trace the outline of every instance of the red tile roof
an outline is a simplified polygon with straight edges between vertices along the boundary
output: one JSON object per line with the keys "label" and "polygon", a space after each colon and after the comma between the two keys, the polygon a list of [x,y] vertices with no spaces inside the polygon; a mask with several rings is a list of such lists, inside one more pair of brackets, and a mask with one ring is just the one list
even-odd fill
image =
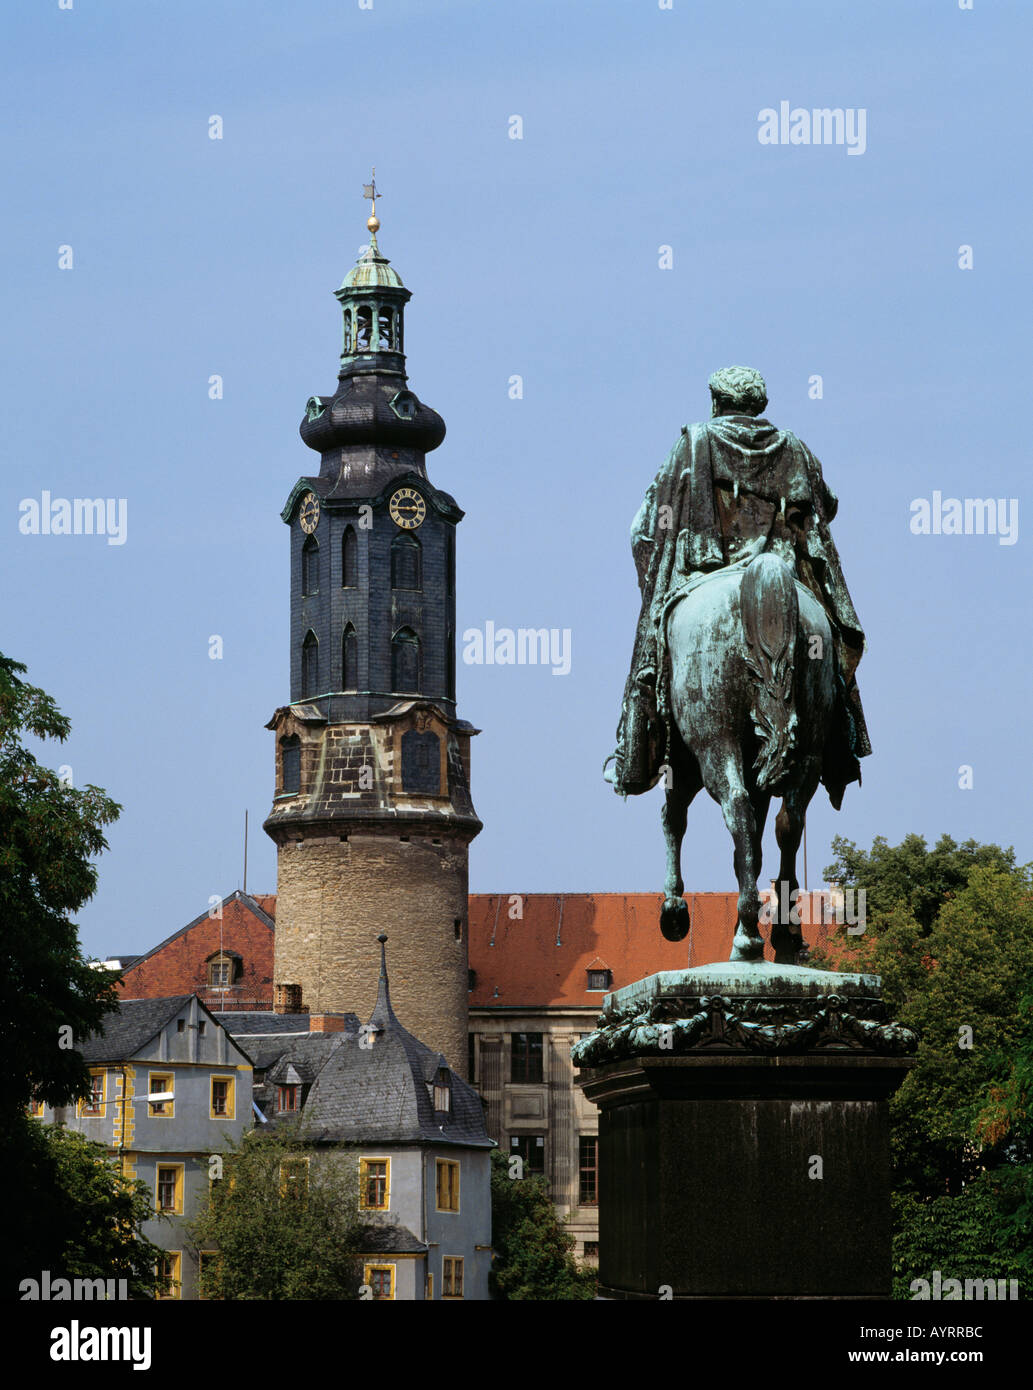
{"label": "red tile roof", "polygon": [[[595,1006],[601,1003],[601,992],[587,990],[589,968],[608,968],[612,973],[611,988],[616,989],[656,972],[728,960],[734,933],[737,893],[704,892],[686,894],[691,922],[689,937],[675,944],[661,937],[658,916],[663,894],[469,894],[469,965],[475,973],[475,986],[469,996],[470,1006],[499,1008],[577,1006]],[[804,938],[813,944],[826,936],[821,925],[803,926]],[[820,923],[820,910],[815,902],[814,920]]]}

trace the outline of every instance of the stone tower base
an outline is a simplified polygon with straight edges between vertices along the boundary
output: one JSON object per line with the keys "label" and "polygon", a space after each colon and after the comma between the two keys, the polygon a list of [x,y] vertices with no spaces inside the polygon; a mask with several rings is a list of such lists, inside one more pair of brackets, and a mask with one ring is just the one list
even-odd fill
{"label": "stone tower base", "polygon": [[360,828],[345,837],[337,833],[281,840],[278,859],[278,890],[274,977],[276,984],[300,986],[303,1006],[313,1013],[352,1011],[365,1021],[376,999],[378,981],[376,937],[382,931],[390,938],[392,999],[400,1024],[429,1047],[444,1054],[450,1066],[464,1078],[467,1071],[468,968],[467,963],[467,843],[448,835],[364,833]]}

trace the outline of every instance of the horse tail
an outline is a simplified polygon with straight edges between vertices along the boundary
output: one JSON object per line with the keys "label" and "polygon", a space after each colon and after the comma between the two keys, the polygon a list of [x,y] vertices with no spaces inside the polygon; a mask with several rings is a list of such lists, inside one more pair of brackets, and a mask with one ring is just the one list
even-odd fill
{"label": "horse tail", "polygon": [[740,603],[741,618],[747,647],[746,664],[756,686],[750,715],[761,746],[754,764],[759,789],[777,795],[790,770],[797,732],[797,719],[793,696],[799,607],[794,574],[775,554],[760,554],[746,566],[741,586]]}

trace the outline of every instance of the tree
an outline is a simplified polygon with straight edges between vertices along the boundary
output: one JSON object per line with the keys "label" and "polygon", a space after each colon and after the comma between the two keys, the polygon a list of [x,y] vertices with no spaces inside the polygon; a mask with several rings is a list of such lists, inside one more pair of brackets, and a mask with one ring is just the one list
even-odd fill
{"label": "tree", "polygon": [[923,837],[910,833],[897,847],[890,847],[884,836],[875,837],[870,851],[861,850],[851,841],[838,836],[833,839],[832,848],[836,858],[824,871],[828,882],[866,890],[868,915],[876,922],[893,908],[904,907],[919,925],[922,934],[928,933],[945,902],[967,884],[971,870],[975,867],[985,867],[1007,873],[1015,869],[1015,852],[993,844],[981,845],[970,839],[959,846],[949,835],[942,835],[933,849],[929,850]]}
{"label": "tree", "polygon": [[941,838],[931,852],[919,836],[909,836],[896,848],[877,838],[869,854],[842,840],[833,841],[837,861],[825,871],[831,881],[868,893],[865,935],[815,951],[812,963],[878,974],[889,1014],[919,1033],[917,1063],[890,1102],[896,1194],[895,1262],[898,1294],[906,1298],[909,1280],[939,1269],[945,1277],[1011,1277],[1021,1268],[1020,1288],[1033,1282],[1033,1161],[1030,1109],[1033,1078],[1033,888],[1029,866],[1017,866],[1011,849]]}
{"label": "tree", "polygon": [[300,1138],[297,1125],[247,1133],[224,1160],[224,1176],[211,1184],[210,1196],[192,1227],[198,1249],[217,1248],[218,1256],[202,1264],[203,1297],[218,1299],[279,1300],[337,1300],[358,1298],[363,1274],[358,1258],[371,1227],[358,1216],[357,1156],[344,1149],[315,1150]]}
{"label": "tree", "polygon": [[117,1007],[116,985],[108,973],[90,968],[81,951],[76,927],[67,914],[77,911],[96,891],[97,871],[90,858],[108,847],[101,828],[116,819],[121,808],[94,785],[72,788],[58,773],[40,765],[22,742],[22,735],[65,741],[71,725],[45,692],[21,681],[25,666],[0,655],[0,921],[0,1129],[8,1132],[34,1095],[53,1105],[64,1105],[84,1094],[89,1074],[72,1041],[98,1030],[106,1013]]}
{"label": "tree", "polygon": [[21,680],[24,666],[0,654],[0,1068],[0,1168],[18,1199],[11,1207],[0,1263],[0,1288],[10,1290],[12,1281],[62,1267],[67,1229],[79,1228],[96,1247],[101,1208],[80,1207],[76,1194],[83,1195],[87,1186],[76,1179],[75,1148],[47,1139],[29,1120],[25,1109],[33,1096],[60,1107],[85,1094],[89,1071],[73,1043],[98,1029],[107,1013],[118,1006],[115,982],[106,972],[91,969],[80,950],[75,923],[68,918],[94,894],[98,875],[90,858],[107,847],[101,827],[115,820],[121,808],[94,785],[77,790],[55,772],[40,765],[22,742],[23,736],[65,741],[71,726],[47,694]]}
{"label": "tree", "polygon": [[494,1258],[490,1285],[494,1296],[504,1300],[589,1300],[595,1297],[596,1279],[593,1271],[580,1269],[572,1255],[574,1241],[559,1222],[544,1179],[511,1177],[509,1158],[498,1150],[491,1154],[491,1187]]}
{"label": "tree", "polygon": [[23,1136],[23,1179],[10,1217],[17,1227],[28,1227],[31,1255],[22,1246],[17,1250],[21,1262],[17,1282],[30,1277],[38,1280],[45,1269],[54,1278],[125,1280],[128,1298],[153,1298],[159,1287],[157,1262],[165,1252],[142,1234],[143,1223],[154,1220],[153,1195],[143,1181],[127,1178],[105,1148],[68,1129],[27,1120]]}

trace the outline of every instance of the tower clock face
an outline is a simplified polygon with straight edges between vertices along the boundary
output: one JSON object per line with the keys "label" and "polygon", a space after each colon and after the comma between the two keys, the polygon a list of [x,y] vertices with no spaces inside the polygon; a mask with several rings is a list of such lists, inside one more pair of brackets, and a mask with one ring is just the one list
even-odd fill
{"label": "tower clock face", "polygon": [[421,525],[426,515],[426,504],[420,493],[412,488],[401,488],[392,495],[389,504],[389,516],[401,529],[414,530]]}
{"label": "tower clock face", "polygon": [[320,512],[319,500],[313,492],[309,491],[304,496],[301,503],[299,515],[301,527],[306,533],[310,534],[315,530],[319,520]]}

